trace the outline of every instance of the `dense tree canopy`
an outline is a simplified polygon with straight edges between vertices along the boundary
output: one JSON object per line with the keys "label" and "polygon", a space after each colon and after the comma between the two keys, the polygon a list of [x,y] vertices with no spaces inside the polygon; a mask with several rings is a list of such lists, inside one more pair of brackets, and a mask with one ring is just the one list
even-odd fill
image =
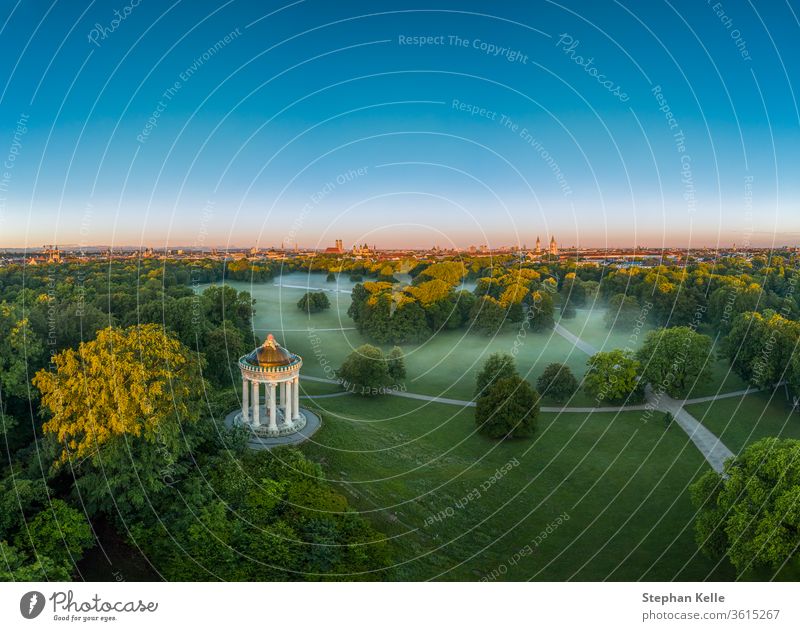
{"label": "dense tree canopy", "polygon": [[577,392],[579,385],[577,380],[568,366],[560,363],[551,363],[545,369],[543,373],[537,381],[537,390],[543,396],[554,400],[558,402],[564,402]]}
{"label": "dense tree canopy", "polygon": [[193,474],[159,500],[157,515],[137,522],[133,529],[133,537],[153,559],[159,571],[170,581],[221,580],[234,581],[317,580],[380,580],[390,563],[386,542],[363,519],[349,509],[347,499],[327,485],[319,465],[310,462],[294,448],[273,453],[262,451],[243,454],[237,462],[231,462],[229,455],[220,454],[208,462],[206,480],[198,473]]}
{"label": "dense tree canopy", "polygon": [[699,511],[696,527],[696,537],[700,548],[713,557],[727,556],[740,573],[761,568],[779,569],[786,562],[797,567],[798,553],[800,546],[800,441],[787,439],[765,438],[747,447],[742,454],[726,463],[723,474],[708,470],[691,488],[692,497]]}
{"label": "dense tree canopy", "polygon": [[506,353],[492,353],[486,360],[476,376],[475,396],[479,397],[483,395],[494,381],[513,376],[518,374],[514,357]]}
{"label": "dense tree canopy", "polygon": [[480,433],[492,438],[502,438],[509,437],[520,438],[530,436],[534,433],[539,412],[539,397],[530,384],[518,375],[514,375],[493,381],[484,393],[477,401],[475,419]]}
{"label": "dense tree canopy", "polygon": [[197,359],[177,340],[155,325],[141,325],[123,329],[108,328],[100,331],[94,341],[81,344],[76,352],[69,348],[53,358],[54,372],[40,371],[32,381],[42,393],[42,402],[50,417],[43,426],[45,432],[53,435],[62,449],[61,460],[92,458],[112,440],[127,436],[173,446],[179,439],[180,425],[198,421],[203,387]]}
{"label": "dense tree canopy", "polygon": [[298,309],[309,314],[317,313],[330,308],[330,302],[325,292],[320,291],[318,292],[307,292],[297,303]]}
{"label": "dense tree canopy", "polygon": [[390,385],[392,381],[386,359],[380,349],[368,343],[357,348],[346,358],[338,372],[344,388],[358,394],[368,396],[382,393],[383,388]]}
{"label": "dense tree canopy", "polygon": [[642,367],[642,378],[653,385],[654,390],[667,392],[670,396],[677,397],[687,394],[692,387],[702,384],[710,378],[710,366],[715,359],[712,353],[712,341],[710,337],[698,333],[688,327],[672,327],[659,329],[648,333],[642,346],[637,353],[637,357]]}
{"label": "dense tree canopy", "polygon": [[771,310],[766,310],[763,314],[758,312],[749,312],[741,314],[734,319],[724,346],[724,352],[730,361],[734,371],[744,379],[759,387],[774,387],[785,380],[795,384],[798,374],[793,367],[800,352],[800,324]]}
{"label": "dense tree canopy", "polygon": [[628,330],[632,328],[641,316],[641,308],[639,302],[635,296],[628,296],[624,294],[615,294],[609,301],[608,309],[604,317],[607,328],[616,328],[620,330],[624,329]]}
{"label": "dense tree canopy", "polygon": [[587,362],[588,369],[583,382],[585,390],[598,401],[619,402],[625,401],[640,390],[639,376],[641,365],[630,352],[621,350],[614,350],[607,352],[600,352],[591,357]]}

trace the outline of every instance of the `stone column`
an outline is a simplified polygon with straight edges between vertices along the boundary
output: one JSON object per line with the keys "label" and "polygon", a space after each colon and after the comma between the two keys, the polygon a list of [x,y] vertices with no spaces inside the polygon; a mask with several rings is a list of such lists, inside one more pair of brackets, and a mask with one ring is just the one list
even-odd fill
{"label": "stone column", "polygon": [[299,409],[299,393],[300,389],[299,386],[300,379],[298,374],[294,379],[294,383],[293,392],[294,396],[293,403],[293,419],[298,419],[300,415]]}
{"label": "stone column", "polygon": [[276,401],[276,388],[274,383],[268,383],[269,391],[269,430],[277,430],[278,428],[277,424]]}
{"label": "stone column", "polygon": [[260,427],[260,390],[259,392],[260,384],[256,381],[252,381],[252,406],[253,418],[252,423],[253,427]]}
{"label": "stone column", "polygon": [[285,399],[283,407],[284,413],[284,420],[285,424],[290,425],[292,421],[293,417],[292,412],[292,403],[293,399],[292,388],[292,384],[290,380],[285,383]]}
{"label": "stone column", "polygon": [[242,421],[246,423],[249,422],[249,382],[243,375],[242,380]]}
{"label": "stone column", "polygon": [[284,409],[285,412],[286,394],[286,384],[285,382],[281,382],[279,387],[280,391],[280,404]]}

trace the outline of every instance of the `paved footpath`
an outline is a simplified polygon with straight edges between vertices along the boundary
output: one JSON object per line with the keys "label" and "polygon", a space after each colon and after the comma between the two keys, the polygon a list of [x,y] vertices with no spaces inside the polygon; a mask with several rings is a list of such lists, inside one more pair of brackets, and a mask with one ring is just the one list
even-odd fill
{"label": "paved footpath", "polygon": [[735,454],[715,435],[683,408],[685,402],[676,400],[665,393],[655,394],[648,385],[648,400],[654,404],[655,409],[671,413],[678,424],[686,433],[715,471],[721,474],[725,461]]}
{"label": "paved footpath", "polygon": [[589,356],[596,354],[598,350],[588,343],[580,339],[558,323],[556,323],[554,327],[555,332],[557,333],[568,341],[573,344],[574,347],[579,349]]}

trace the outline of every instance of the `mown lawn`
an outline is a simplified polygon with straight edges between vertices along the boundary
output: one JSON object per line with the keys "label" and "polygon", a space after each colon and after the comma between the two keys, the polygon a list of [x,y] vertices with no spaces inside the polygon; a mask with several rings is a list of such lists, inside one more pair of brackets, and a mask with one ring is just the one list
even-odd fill
{"label": "mown lawn", "polygon": [[642,421],[639,414],[543,414],[535,438],[499,443],[474,434],[473,410],[390,397],[371,399],[349,396],[305,403],[321,410],[325,425],[303,449],[309,457],[322,463],[329,480],[340,486],[355,506],[391,537],[397,579],[479,580],[492,573],[503,580],[732,580],[734,572],[726,562],[718,566],[696,552],[692,525],[694,512],[686,488],[708,466],[680,429]]}
{"label": "mown lawn", "polygon": [[750,394],[745,396],[718,400],[686,406],[687,410],[719,437],[734,453],[738,453],[746,446],[762,438],[770,436],[800,439],[800,414],[791,411],[791,407],[786,400],[783,388],[779,388],[774,393],[762,392]]}

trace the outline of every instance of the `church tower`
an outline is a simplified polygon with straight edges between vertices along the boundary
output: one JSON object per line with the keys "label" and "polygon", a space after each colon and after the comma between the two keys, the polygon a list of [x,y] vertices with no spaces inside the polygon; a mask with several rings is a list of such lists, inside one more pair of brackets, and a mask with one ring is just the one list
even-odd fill
{"label": "church tower", "polygon": [[540,253],[541,255],[541,245],[540,238],[537,236],[535,247],[535,254],[539,255]]}
{"label": "church tower", "polygon": [[551,239],[549,248],[550,254],[550,255],[555,256],[559,255],[558,254],[558,246],[555,240],[554,235]]}

